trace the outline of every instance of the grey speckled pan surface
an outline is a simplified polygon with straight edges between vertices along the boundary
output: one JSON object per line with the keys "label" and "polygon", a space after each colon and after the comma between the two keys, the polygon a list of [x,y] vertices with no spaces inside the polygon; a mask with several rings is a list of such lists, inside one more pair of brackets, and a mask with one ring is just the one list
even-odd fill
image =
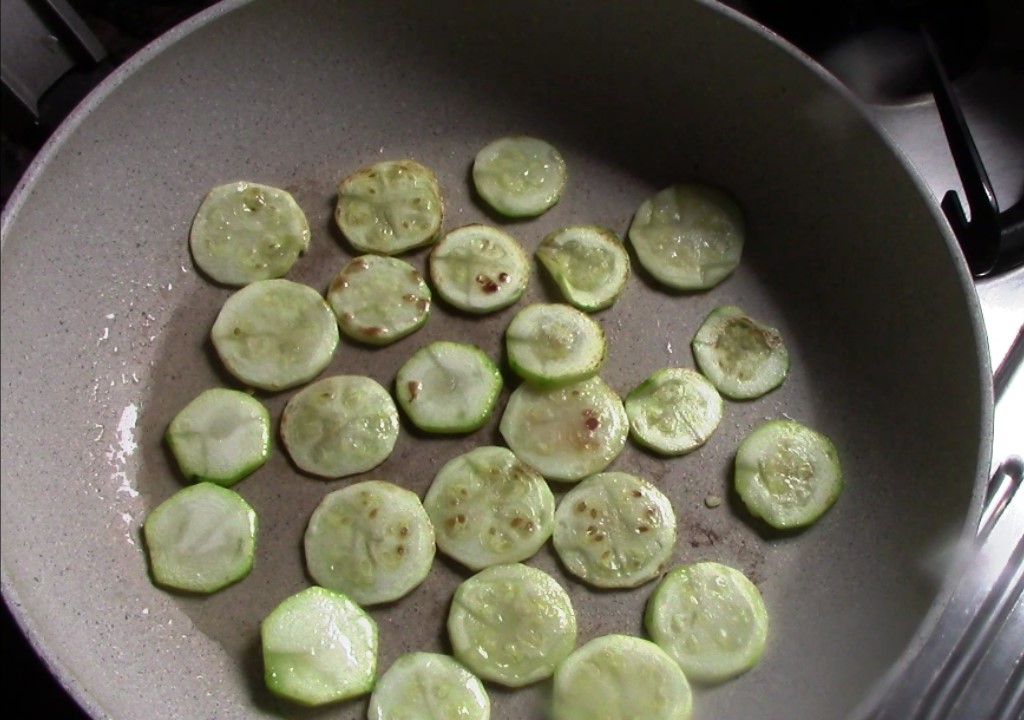
{"label": "grey speckled pan surface", "polygon": [[[654,480],[672,498],[681,526],[674,561],[712,559],[734,564],[756,579],[771,614],[771,641],[759,667],[733,683],[696,692],[696,718],[838,718],[847,712],[906,647],[938,592],[940,554],[974,516],[989,440],[989,381],[971,285],[929,202],[892,150],[834,83],[767,35],[727,12],[698,2],[465,3],[461,2],[266,2],[222,5],[146,51],[100,90],[48,147],[4,215],[2,279],[3,364],[2,553],[4,594],[33,641],[87,709],[99,718],[358,718],[366,711],[363,700],[311,711],[273,699],[263,687],[257,625],[277,601],[308,585],[299,548],[305,523],[321,496],[349,481],[327,483],[295,473],[277,444],[270,464],[236,487],[258,510],[262,524],[256,567],[247,580],[210,598],[180,597],[157,590],[149,582],[139,534],[146,512],[181,486],[160,439],[171,416],[201,389],[228,383],[207,343],[208,329],[228,292],[197,275],[186,249],[189,224],[203,193],[214,184],[245,178],[291,189],[314,228],[312,248],[288,276],[322,289],[352,251],[331,226],[337,180],[366,162],[411,156],[436,170],[446,195],[445,228],[488,219],[467,189],[469,163],[478,148],[497,135],[530,132],[559,146],[571,172],[566,196],[548,215],[507,226],[531,251],[546,232],[570,222],[597,223],[624,232],[638,203],[668,183],[696,177],[730,189],[750,220],[747,252],[737,274],[707,294],[670,295],[636,272],[619,304],[599,316],[612,345],[603,377],[622,394],[662,365],[693,366],[687,343],[707,310],[732,302],[782,329],[794,361],[785,386],[759,401],[728,404],[723,424],[704,449],[666,462],[629,445],[613,466]],[[755,423],[786,414],[834,437],[848,482],[836,507],[811,530],[786,537],[766,537],[744,519],[727,488],[734,448]],[[401,602],[372,611],[380,626],[382,670],[406,649],[445,649],[444,620],[451,592],[466,573],[439,559],[426,583]],[[424,330],[385,350],[342,345],[328,373],[367,373],[388,384],[407,354],[433,338],[472,339],[497,358],[509,311],[478,321],[437,306]],[[577,608],[582,641],[610,631],[637,632],[651,585],[627,592],[593,592],[567,577],[547,549],[531,562],[561,579]],[[404,430],[392,458],[371,474],[423,492],[440,464],[461,451],[498,440],[494,423],[472,436],[433,440]],[[516,692],[492,688],[495,719],[540,717],[546,685]],[[536,274],[524,302],[552,297],[551,287]],[[277,418],[288,393],[264,398]],[[702,503],[709,492],[728,498],[717,510]],[[426,253],[409,258],[424,268]]]}

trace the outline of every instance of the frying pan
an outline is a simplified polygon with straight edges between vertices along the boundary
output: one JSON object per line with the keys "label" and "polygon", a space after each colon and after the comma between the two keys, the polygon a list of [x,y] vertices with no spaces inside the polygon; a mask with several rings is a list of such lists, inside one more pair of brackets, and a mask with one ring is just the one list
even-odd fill
{"label": "frying pan", "polygon": [[[598,316],[611,342],[603,377],[622,394],[659,366],[693,366],[687,345],[701,319],[714,306],[732,302],[780,328],[794,362],[783,387],[758,401],[728,404],[724,421],[707,446],[689,456],[665,461],[630,445],[612,467],[656,481],[676,506],[680,530],[673,563],[709,558],[738,566],[759,584],[770,612],[771,640],[759,667],[730,684],[697,690],[696,717],[833,718],[847,714],[911,643],[927,611],[942,595],[943,554],[976,518],[990,446],[991,387],[978,306],[962,260],[930,199],[889,142],[833,79],[775,36],[720,5],[702,1],[614,3],[315,2],[225,2],[150,46],[101,86],[59,131],[28,173],[3,218],[2,310],[3,332],[2,572],[4,597],[34,646],[86,710],[97,718],[357,718],[364,713],[364,700],[308,711],[275,699],[263,687],[257,623],[278,601],[307,585],[300,544],[306,520],[322,495],[351,481],[324,482],[297,473],[278,444],[268,465],[236,487],[260,513],[257,566],[246,580],[207,599],[168,593],[151,585],[139,534],[147,511],[182,486],[160,438],[168,421],[191,397],[207,387],[229,384],[206,339],[217,310],[230,292],[198,275],[186,251],[189,223],[204,192],[215,184],[246,178],[291,189],[310,219],[314,242],[289,276],[321,289],[353,251],[331,226],[337,180],[370,161],[412,157],[436,170],[446,195],[445,227],[497,220],[483,211],[468,189],[468,166],[477,149],[499,135],[529,132],[560,147],[571,173],[563,200],[540,219],[506,225],[531,252],[543,234],[569,223],[603,224],[622,234],[640,201],[670,183],[694,178],[729,189],[746,211],[749,237],[742,265],[724,284],[699,295],[667,293],[638,268],[619,304]],[[848,482],[839,502],[816,526],[797,534],[771,534],[749,519],[727,488],[738,441],[760,421],[781,415],[800,419],[834,438]],[[439,558],[427,581],[404,600],[372,610],[381,632],[380,668],[412,648],[445,651],[444,619],[453,589],[467,572]],[[387,383],[412,350],[436,338],[467,339],[501,359],[501,333],[512,311],[471,319],[437,303],[424,330],[384,350],[343,344],[328,373],[362,373]],[[641,612],[652,587],[596,593],[566,575],[549,549],[530,561],[560,578],[577,608],[581,642],[608,632],[642,633]],[[495,422],[468,437],[427,437],[405,429],[392,457],[368,476],[390,479],[422,494],[442,462],[472,447],[500,441]],[[513,692],[491,687],[495,718],[541,718],[546,685]],[[523,303],[555,297],[537,273]],[[262,396],[276,418],[290,393]],[[708,494],[727,497],[719,509],[704,506]],[[426,254],[409,256],[423,270]]]}

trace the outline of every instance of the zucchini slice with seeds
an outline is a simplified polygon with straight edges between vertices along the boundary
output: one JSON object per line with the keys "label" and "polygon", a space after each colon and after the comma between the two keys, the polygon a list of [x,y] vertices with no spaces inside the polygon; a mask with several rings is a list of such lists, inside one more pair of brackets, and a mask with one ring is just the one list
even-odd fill
{"label": "zucchini slice with seeds", "polygon": [[378,641],[378,629],[374,620],[361,608],[344,594],[315,585],[286,598],[265,617],[260,627],[265,682],[269,690],[278,696],[308,706],[318,706],[368,694],[372,688],[376,673]]}
{"label": "zucchini slice with seeds", "polygon": [[205,391],[195,398],[173,418],[166,431],[165,437],[182,473],[191,481],[207,481],[226,486],[231,486],[261,467],[267,460],[270,450],[270,418],[268,410],[259,400],[244,392],[223,388],[213,388]]}
{"label": "zucchini slice with seeds", "polygon": [[650,597],[645,615],[645,626],[652,639],[676,661],[690,680],[707,683],[719,683],[744,673],[756,665],[764,651],[768,629],[768,615],[759,590],[740,570],[714,562],[700,562],[673,568],[660,582]]}
{"label": "zucchini slice with seeds", "polygon": [[259,280],[281,277],[289,271],[300,256],[308,249],[311,235],[307,219],[291,194],[284,190],[251,182],[240,181],[212,188],[203,200],[192,223],[189,239],[192,256],[199,269],[215,281],[228,285],[241,286]]}
{"label": "zucchini slice with seeds", "polygon": [[550,388],[541,388],[525,383],[511,393],[500,423],[500,431],[509,447],[520,459],[536,469],[548,480],[576,481],[605,469],[623,450],[628,434],[628,421],[621,399],[598,375],[578,383]]}
{"label": "zucchini slice with seeds", "polygon": [[510,136],[497,139],[480,150],[474,160],[472,171],[474,185],[481,198],[498,213],[508,217],[532,217],[542,214],[559,200],[564,190],[567,174],[564,160],[556,149],[544,140],[526,136]]}
{"label": "zucchini slice with seeds", "polygon": [[836,448],[828,437],[796,421],[790,420],[770,420],[756,427],[740,444],[736,454],[734,480],[737,492],[751,514],[764,520],[773,527],[780,529],[798,528],[815,522],[835,503],[842,489],[842,473]]}
{"label": "zucchini slice with seeds", "polygon": [[387,390],[371,377],[340,375],[325,378],[304,388],[289,400],[282,413],[280,431],[283,444],[296,465],[306,472],[326,478],[339,478],[368,471],[385,461],[394,448],[399,432],[399,420],[396,406]]}
{"label": "zucchini slice with seeds", "polygon": [[432,294],[420,273],[410,264],[398,258],[372,255],[363,255],[348,262],[333,279],[327,292],[327,299],[336,317],[341,331],[350,338],[373,345],[388,345],[421,328],[428,318]]}
{"label": "zucchini slice with seeds", "polygon": [[671,557],[676,541],[676,515],[668,498],[652,484],[636,476],[621,472],[605,472],[588,477],[569,491],[563,498],[556,511],[553,537],[554,547],[563,564],[570,573],[592,585],[604,588],[627,588],[636,587],[657,577]]}
{"label": "zucchini slice with seeds", "polygon": [[747,315],[741,308],[734,306],[720,306],[709,313],[693,338],[691,345],[695,360],[702,373],[727,397],[737,400],[757,399],[782,384],[789,371],[789,355],[778,330],[761,324]]}
{"label": "zucchini slice with seeds", "polygon": [[637,442],[654,451],[666,455],[679,455],[691,452],[705,443],[720,423],[723,412],[723,400],[712,383],[699,373],[689,368],[665,368],[656,371],[626,395],[624,403],[632,435]]}
{"label": "zucchini slice with seeds", "polygon": [[443,204],[438,180],[430,169],[410,159],[377,163],[363,168],[340,181],[335,219],[343,234],[359,252],[392,255],[433,243],[439,235],[443,217]]}
{"label": "zucchini slice with seeds", "polygon": [[718,284],[731,274],[740,262],[745,235],[743,216],[735,201],[723,191],[701,184],[680,184],[669,187],[642,203],[634,216],[627,236],[633,245],[640,263],[652,276],[670,288],[687,291],[708,289]]}
{"label": "zucchini slice with seeds", "polygon": [[577,631],[575,614],[568,594],[554,578],[541,570],[520,564],[507,564],[490,567],[464,581],[456,590],[448,617],[447,626],[455,657],[481,678],[510,687],[520,687],[548,678],[575,647]]}
{"label": "zucchini slice with seeds", "polygon": [[440,550],[472,570],[479,570],[492,565],[523,561],[533,556],[551,536],[554,522],[555,502],[552,491],[539,472],[519,461],[507,447],[483,446],[458,456],[447,462],[436,475],[424,499],[424,506],[435,528],[437,544]]}
{"label": "zucchini slice with seeds", "polygon": [[435,554],[434,532],[429,518],[416,494],[391,483],[377,480],[368,480],[351,485],[326,495],[313,512],[304,536],[306,566],[315,582],[321,586],[341,592],[360,605],[365,606],[394,601],[408,594],[426,578]]}
{"label": "zucchini slice with seeds", "polygon": [[518,240],[497,228],[478,224],[471,224],[451,231],[444,236],[431,251],[429,262],[429,275],[436,291],[446,302],[463,311],[478,314],[491,313],[514,304],[522,295],[528,284],[530,273],[529,259]]}
{"label": "zucchini slice with seeds", "polygon": [[399,657],[376,682],[370,699],[367,720],[490,720],[490,699],[482,682],[451,656],[427,652],[412,652]]}
{"label": "zucchini slice with seeds", "polygon": [[557,285],[566,301],[581,310],[593,312],[609,307],[616,301],[625,288],[630,274],[629,256],[624,246],[612,231],[601,227],[577,225],[563,228],[546,236],[538,247],[535,254]]}
{"label": "zucchini slice with seeds", "polygon": [[396,377],[395,392],[399,404],[410,420],[422,431],[438,433],[465,433],[475,431],[484,425],[490,417],[503,384],[500,371],[491,359],[477,346],[449,341],[436,341],[416,351],[399,369]]}
{"label": "zucchini slice with seeds", "polygon": [[676,662],[654,643],[637,637],[613,634],[593,639],[572,653],[559,667],[554,675],[552,720],[690,720],[692,713],[692,691],[685,675]]}
{"label": "zucchini slice with seeds", "polygon": [[564,384],[582,381],[597,374],[604,362],[607,350],[605,334],[600,324],[588,315],[570,305],[537,303],[526,306],[518,311],[508,326],[505,335],[509,364],[514,371],[526,380],[539,384]]}
{"label": "zucchini slice with seeds", "polygon": [[252,570],[258,524],[255,511],[237,492],[213,483],[201,482],[178,491],[151,511],[145,520],[143,531],[154,581],[164,587],[199,593],[213,593],[244,578]]}
{"label": "zucchini slice with seeds", "polygon": [[254,282],[236,292],[225,302],[216,319],[211,331],[213,345],[228,371],[242,382],[252,387],[273,391],[288,389],[308,382],[325,369],[332,360],[339,341],[339,330],[334,315],[322,296],[311,287],[284,279],[273,279]]}

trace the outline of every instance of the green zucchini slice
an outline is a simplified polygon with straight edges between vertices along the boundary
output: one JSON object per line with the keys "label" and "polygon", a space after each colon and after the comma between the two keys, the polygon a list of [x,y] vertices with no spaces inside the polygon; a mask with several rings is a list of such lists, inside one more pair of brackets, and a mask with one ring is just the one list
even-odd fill
{"label": "green zucchini slice", "polygon": [[317,585],[342,592],[358,604],[365,606],[394,601],[408,594],[426,578],[435,556],[434,532],[429,518],[416,494],[391,483],[377,480],[370,480],[353,484],[326,495],[313,512],[304,536],[306,566]]}
{"label": "green zucchini slice", "polygon": [[475,431],[484,425],[490,417],[503,384],[500,371],[491,359],[477,346],[449,341],[436,341],[416,351],[401,367],[397,373],[395,387],[398,403],[411,421],[422,431],[438,433],[465,433]]}
{"label": "green zucchini slice", "polygon": [[740,262],[745,235],[743,215],[735,201],[721,190],[701,184],[680,184],[666,188],[641,204],[630,225],[628,236],[636,251],[639,262],[652,276],[670,288],[687,291],[708,289],[718,284],[731,274]]}
{"label": "green zucchini slice", "polygon": [[422,164],[409,159],[377,163],[360,169],[340,182],[334,219],[344,235],[359,252],[386,255],[393,255],[433,243],[439,235],[443,217],[443,206],[439,183],[433,172]]}
{"label": "green zucchini slice", "polygon": [[828,437],[796,421],[788,420],[770,420],[758,426],[741,442],[736,454],[734,480],[737,492],[751,514],[764,520],[773,527],[780,529],[798,528],[815,522],[835,503],[842,489],[842,473],[836,448]]}
{"label": "green zucchini slice", "polygon": [[509,364],[518,375],[537,384],[566,384],[582,381],[597,374],[604,362],[607,350],[604,330],[598,322],[582,311],[565,304],[536,303],[527,306],[518,311],[508,326],[505,335]]}
{"label": "green zucchini slice", "polygon": [[421,328],[428,318],[432,296],[428,286],[418,271],[410,264],[398,258],[372,255],[363,255],[348,262],[333,279],[327,292],[327,299],[336,317],[341,331],[350,338],[373,345],[389,345]]}
{"label": "green zucchini slice", "polygon": [[371,377],[340,375],[325,378],[310,385],[293,396],[283,410],[280,428],[283,443],[293,461],[303,471],[326,478],[339,478],[368,471],[380,464],[391,454],[399,434],[399,420],[396,406],[387,390]]}
{"label": "green zucchini slice", "polygon": [[376,673],[378,640],[378,630],[375,621],[361,608],[344,594],[314,586],[290,596],[273,609],[261,622],[261,635],[265,682],[269,690],[276,695],[307,706],[318,706],[368,694],[372,688]]}
{"label": "green zucchini slice", "polygon": [[472,224],[448,232],[431,251],[429,262],[429,275],[436,291],[446,302],[458,309],[475,314],[491,313],[514,304],[522,295],[528,284],[530,273],[530,262],[519,241],[504,231],[486,225]]}
{"label": "green zucchini slice", "polygon": [[376,682],[370,700],[367,716],[368,720],[490,720],[490,699],[482,682],[452,657],[430,652],[412,652],[399,657]]}
{"label": "green zucchini slice", "polygon": [[652,639],[676,661],[690,680],[705,683],[719,683],[746,672],[756,665],[763,653],[766,644],[768,628],[768,615],[759,590],[740,570],[715,562],[699,562],[674,568],[660,581],[649,601],[645,616],[645,626]]}
{"label": "green zucchini slice", "polygon": [[259,400],[244,392],[222,388],[213,388],[205,391],[195,398],[173,418],[166,431],[165,437],[183,475],[191,481],[207,481],[226,486],[231,486],[261,467],[267,460],[270,450],[270,418],[268,410]]}
{"label": "green zucchini slice", "polygon": [[447,626],[455,657],[474,673],[484,679],[510,687],[519,687],[548,678],[575,647],[577,630],[575,614],[569,596],[554,578],[541,570],[520,564],[507,564],[490,567],[464,581],[456,590],[448,617]]}
{"label": "green zucchini slice", "polygon": [[630,261],[625,247],[613,232],[603,227],[576,225],[563,228],[546,236],[538,247],[535,254],[557,285],[566,301],[581,310],[592,312],[609,307],[616,301],[625,288],[630,274]]}
{"label": "green zucchini slice", "polygon": [[656,371],[626,395],[624,404],[633,438],[642,445],[663,455],[679,455],[691,452],[705,443],[720,423],[723,412],[723,400],[712,383],[699,373],[689,368],[665,368]]}
{"label": "green zucchini slice", "polygon": [[557,150],[544,140],[526,136],[510,136],[497,139],[478,151],[473,164],[472,175],[475,188],[482,199],[497,212],[508,217],[532,217],[542,214],[559,200],[564,190],[567,175],[565,162]]}
{"label": "green zucchini slice", "polygon": [[692,691],[685,675],[676,662],[654,643],[641,638],[618,634],[612,634],[593,639],[576,650],[561,664],[554,675],[552,720],[690,720],[692,713]]}
{"label": "green zucchini slice", "polygon": [[228,371],[246,385],[270,391],[280,391],[306,383],[324,370],[333,358],[339,339],[339,331],[334,315],[322,296],[311,287],[283,279],[273,279],[254,282],[234,293],[224,304],[211,330],[213,345]]}
{"label": "green zucchini slice", "polygon": [[778,330],[761,324],[747,315],[741,308],[734,306],[720,306],[709,313],[693,338],[691,345],[698,367],[724,396],[737,400],[756,399],[782,384],[789,371],[789,355]]}
{"label": "green zucchini slice", "polygon": [[543,388],[524,383],[511,394],[500,422],[500,431],[509,447],[521,460],[535,468],[548,480],[576,481],[605,469],[623,450],[628,434],[628,421],[621,399],[598,375],[578,383],[550,388]]}
{"label": "green zucchini slice", "polygon": [[237,492],[213,483],[201,482],[180,490],[157,506],[146,518],[143,531],[154,582],[164,587],[199,593],[213,593],[244,578],[252,570],[258,522],[255,511]]}
{"label": "green zucchini slice", "polygon": [[424,505],[436,531],[437,544],[440,550],[472,570],[479,570],[492,565],[520,562],[532,557],[549,538],[553,530],[555,506],[554,496],[544,479],[537,471],[521,462],[506,447],[482,446],[458,456],[447,462],[436,475],[424,499]]}
{"label": "green zucchini slice", "polygon": [[676,541],[676,515],[668,498],[652,484],[636,476],[621,472],[605,472],[588,477],[573,488],[563,498],[556,509],[553,539],[554,547],[565,568],[575,576],[594,586],[604,588],[627,588],[636,587],[657,577],[670,560]]}
{"label": "green zucchini slice", "polygon": [[202,202],[192,223],[189,240],[190,248],[196,265],[214,281],[229,285],[240,286],[259,280],[281,277],[289,271],[300,256],[308,249],[311,235],[306,217],[290,193],[280,189],[255,183],[241,181],[212,188]]}

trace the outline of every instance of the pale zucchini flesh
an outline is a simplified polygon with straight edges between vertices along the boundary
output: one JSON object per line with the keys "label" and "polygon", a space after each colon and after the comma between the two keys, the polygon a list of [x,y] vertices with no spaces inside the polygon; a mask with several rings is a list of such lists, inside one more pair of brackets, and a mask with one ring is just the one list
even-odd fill
{"label": "pale zucchini flesh", "polygon": [[203,392],[182,409],[170,422],[165,437],[183,475],[192,482],[205,481],[231,486],[261,467],[267,460],[270,450],[270,418],[268,410],[259,400],[244,392],[223,388],[213,388]]}
{"label": "pale zucchini flesh", "polygon": [[553,538],[554,547],[565,568],[573,575],[594,586],[604,588],[625,588],[636,587],[657,577],[670,560],[676,541],[676,516],[670,501],[660,490],[644,479],[622,472],[604,472],[588,477],[570,490],[562,499],[556,511]]}
{"label": "pale zucchini flesh", "polygon": [[399,657],[376,682],[370,700],[366,720],[490,720],[490,699],[482,682],[451,656],[427,652],[411,652]]}
{"label": "pale zucchini flesh", "polygon": [[691,720],[693,702],[690,684],[678,664],[654,643],[641,638],[619,634],[596,637],[573,652],[558,668],[554,676],[552,720],[680,720]]}
{"label": "pale zucchini flesh", "polygon": [[788,351],[778,330],[756,321],[737,306],[720,306],[710,312],[696,333],[691,344],[695,360],[701,371],[725,397],[737,400],[748,400],[758,398],[781,385],[788,373],[789,367]]}
{"label": "pale zucchini flesh", "polygon": [[372,378],[364,376],[340,375],[321,379],[298,392],[287,403],[282,414],[280,429],[282,441],[293,462],[303,471],[326,478],[339,478],[368,471],[385,461],[394,448],[399,432],[398,411],[388,391]]}
{"label": "pale zucchini flesh", "polygon": [[164,587],[198,593],[213,593],[241,580],[252,570],[258,524],[255,511],[237,492],[213,483],[201,482],[182,489],[164,501],[149,513],[142,528],[154,582]]}
{"label": "pale zucchini flesh", "polygon": [[534,303],[518,311],[506,329],[505,337],[509,363],[512,369],[521,377],[536,384],[565,384],[579,382],[597,374],[604,362],[607,350],[604,330],[598,322],[585,313],[567,304],[551,303]]}
{"label": "pale zucchini flesh", "polygon": [[429,262],[429,276],[438,295],[455,308],[474,314],[487,314],[507,307],[518,301],[528,285],[530,274],[530,262],[519,241],[504,231],[486,225],[470,224],[453,230],[444,235],[431,252]]}
{"label": "pale zucchini flesh", "polygon": [[439,235],[443,217],[443,207],[440,186],[434,173],[424,165],[409,159],[377,163],[363,168],[340,181],[334,219],[342,232],[358,252],[391,255],[433,243]]}
{"label": "pale zucchini flesh", "polygon": [[602,227],[578,225],[563,228],[546,236],[536,250],[536,256],[555,282],[566,301],[581,310],[593,312],[609,307],[616,301],[626,287],[630,274],[629,256],[623,244],[612,231]]}
{"label": "pale zucchini flesh", "polygon": [[436,530],[437,546],[443,552],[474,571],[493,565],[525,561],[536,553],[551,535],[554,523],[555,501],[552,491],[538,472],[522,462],[506,447],[482,446],[460,455],[447,462],[436,475],[424,499],[424,505]]}
{"label": "pale zucchini flesh", "polygon": [[428,318],[432,296],[428,286],[418,271],[409,263],[397,258],[373,255],[363,255],[348,262],[333,279],[327,291],[327,299],[336,317],[340,329],[349,338],[373,345],[387,345],[405,337],[422,327]]}
{"label": "pale zucchini flesh", "polygon": [[524,382],[511,394],[500,422],[500,431],[510,449],[522,460],[536,469],[548,480],[576,481],[605,469],[623,451],[628,435],[628,420],[621,399],[599,375],[578,383],[550,388],[536,387]]}
{"label": "pale zucchini flesh", "polygon": [[734,479],[737,493],[751,514],[762,519],[773,527],[784,530],[806,526],[818,520],[837,500],[843,485],[842,472],[836,447],[828,437],[795,420],[769,420],[755,428],[741,443],[736,453]]}
{"label": "pale zucchini flesh", "polygon": [[541,214],[554,205],[562,196],[567,178],[566,164],[557,149],[544,140],[527,136],[510,136],[497,139],[480,150],[473,161],[472,175],[475,189],[481,198],[498,213],[510,217],[533,217]]}
{"label": "pale zucchini flesh", "polygon": [[364,695],[371,691],[376,674],[378,641],[378,629],[374,620],[361,608],[344,594],[320,587],[313,586],[286,598],[265,617],[260,628],[265,682],[269,690],[276,695],[306,706],[318,706]]}
{"label": "pale zucchini flesh", "polygon": [[672,185],[641,204],[634,216],[627,235],[636,252],[639,263],[657,280],[672,289],[688,291],[708,289],[720,283],[734,271],[740,261],[745,237],[744,220],[741,210],[731,197],[719,189],[698,183]]}
{"label": "pale zucchini flesh", "polygon": [[490,567],[465,580],[456,590],[448,617],[447,626],[455,657],[474,673],[484,679],[509,687],[520,687],[548,678],[575,647],[577,630],[575,613],[568,595],[558,582],[544,571],[516,563]]}
{"label": "pale zucchini flesh", "polygon": [[738,569],[715,562],[698,562],[674,568],[661,580],[649,600],[645,616],[645,626],[651,638],[677,662],[691,681],[707,683],[720,683],[746,672],[755,666],[764,652],[768,630],[768,617],[764,602],[757,587]]}
{"label": "pale zucchini flesh", "polygon": [[256,183],[241,181],[214,187],[205,197],[192,223],[189,241],[194,261],[201,271],[214,280],[227,285],[241,286],[259,280],[282,277],[309,247],[311,234],[305,215],[290,193],[284,190]]}
{"label": "pale zucchini flesh", "polygon": [[692,451],[706,443],[721,421],[723,410],[722,398],[712,383],[699,373],[689,368],[664,368],[653,373],[639,385],[627,394],[624,403],[633,438],[645,447],[664,455],[681,455]]}
{"label": "pale zucchini flesh", "polygon": [[435,544],[432,524],[417,495],[392,483],[376,480],[368,480],[339,489],[324,497],[313,512],[304,536],[306,566],[317,585],[341,592],[363,607],[390,602],[405,596],[423,582],[430,570],[435,554]]}
{"label": "pale zucchini flesh", "polygon": [[219,313],[211,331],[213,345],[228,371],[246,385],[269,391],[280,391],[306,383],[323,371],[332,360],[339,341],[339,331],[334,315],[322,296],[311,287],[284,279],[270,279],[251,283],[228,298]]}

